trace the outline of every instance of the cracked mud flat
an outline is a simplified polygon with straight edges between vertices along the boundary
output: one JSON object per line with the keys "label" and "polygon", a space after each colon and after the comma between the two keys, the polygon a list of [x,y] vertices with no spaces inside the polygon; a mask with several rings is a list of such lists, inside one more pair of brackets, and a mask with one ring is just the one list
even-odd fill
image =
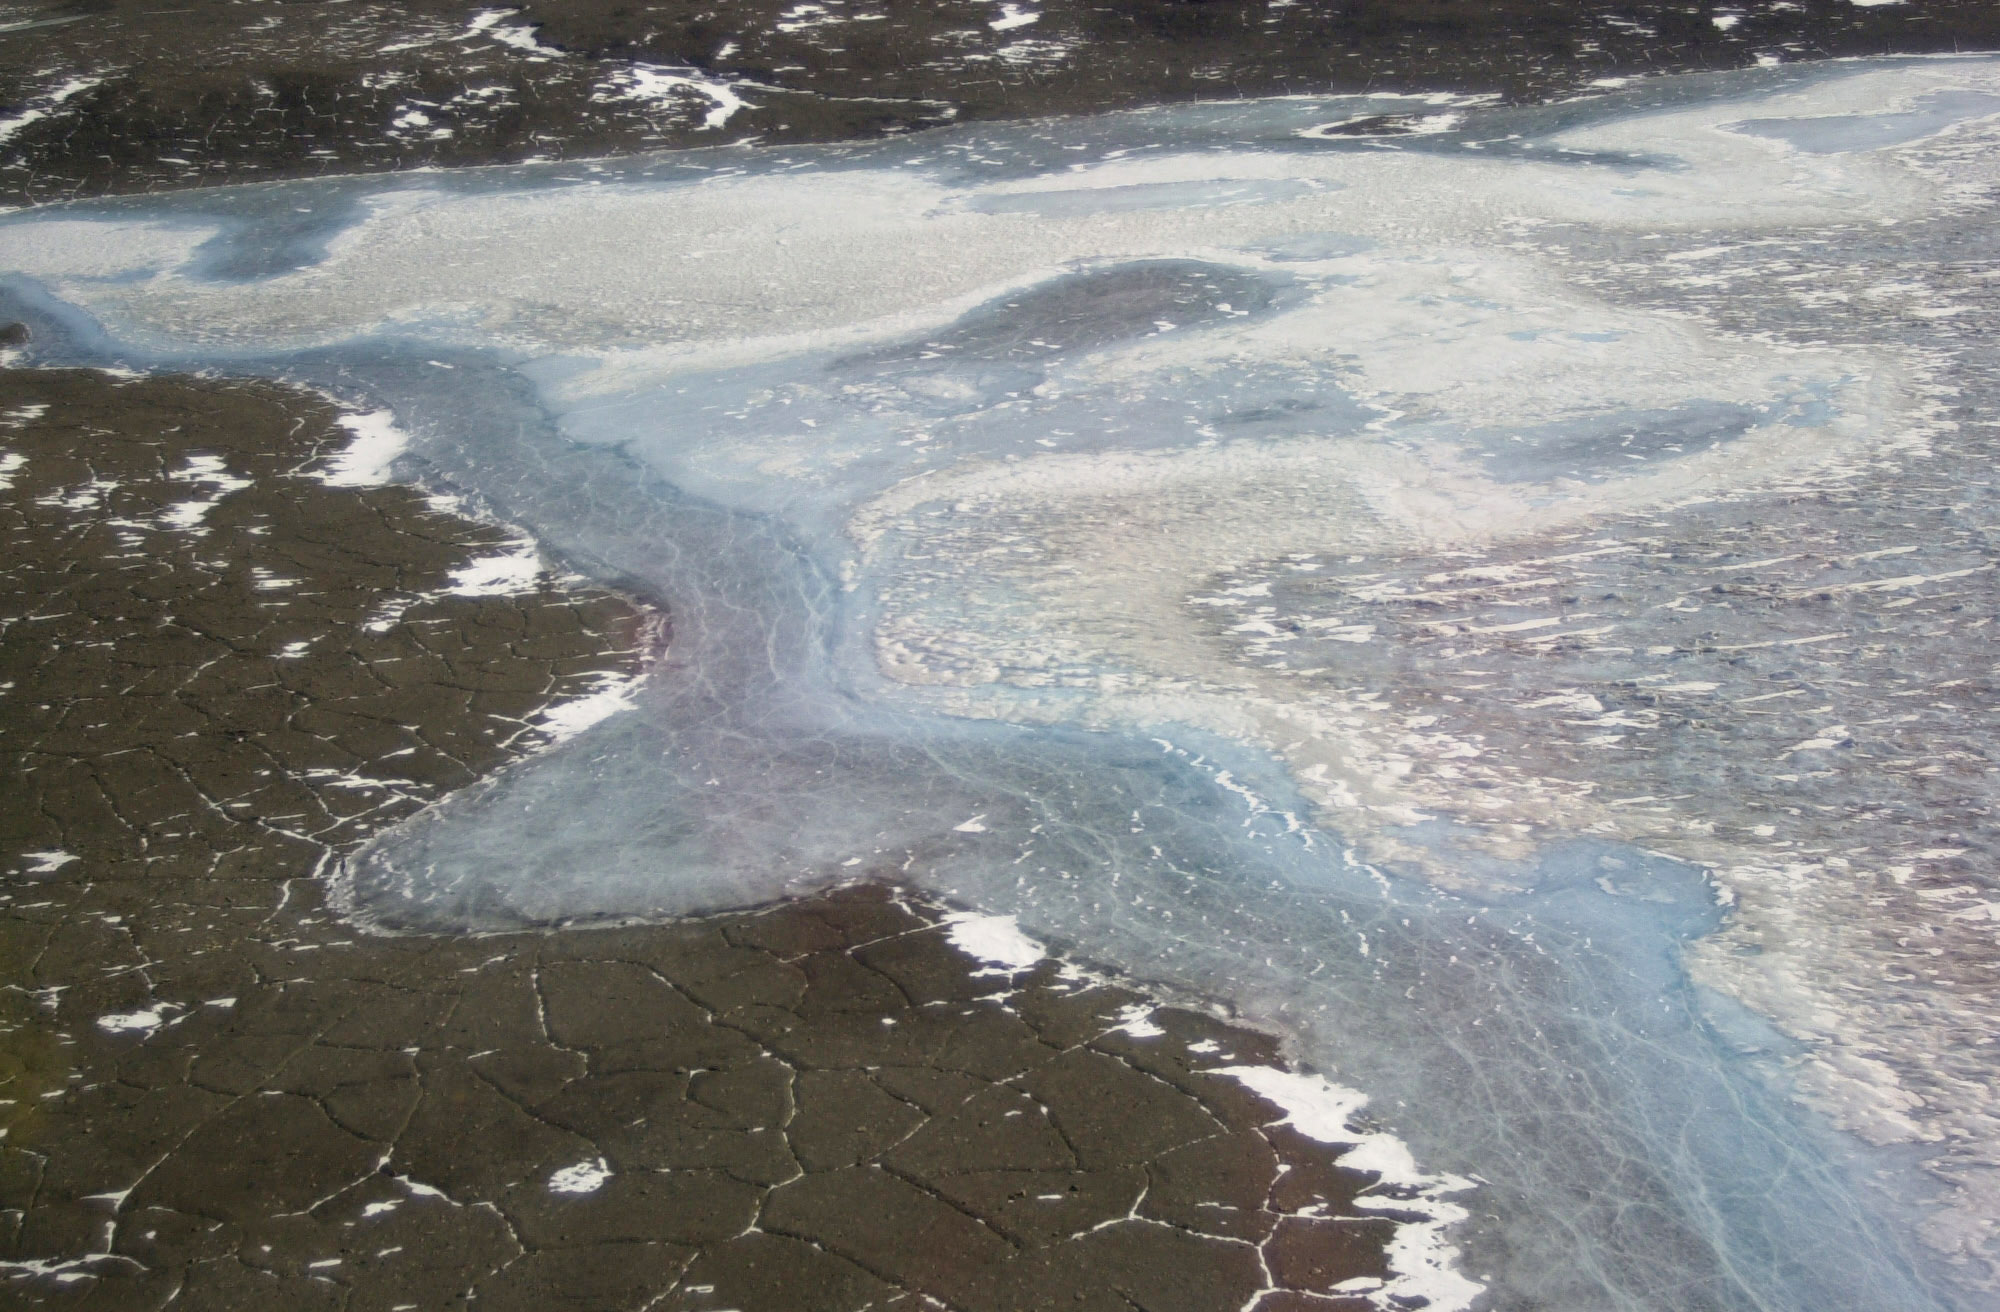
{"label": "cracked mud flat", "polygon": [[268,386],[2,371],[0,730],[8,751],[0,794],[0,984],[0,1290],[10,1306],[230,1309],[576,1309],[1149,1308],[1359,1312],[1410,1286],[1396,1234],[1454,1215],[1370,1140],[1337,1089],[1280,1072],[1272,1040],[1061,967],[1004,925],[872,887],[681,925],[437,939],[359,936],[325,905],[319,869],[365,834],[576,724],[543,708],[584,703],[659,643],[647,617],[613,595],[542,577],[506,590],[464,586],[467,565],[512,549],[510,533],[452,515],[405,487],[366,487],[331,406]]}
{"label": "cracked mud flat", "polygon": [[2000,15],[1987,0],[1906,0],[1892,4],[1832,0],[1606,4],[1585,0],[1197,0],[944,0],[916,5],[859,0],[736,0],[728,5],[562,0],[558,3],[285,3],[280,0],[202,0],[170,7],[137,0],[18,0],[0,7],[0,202],[15,203],[281,177],[603,155],[674,145],[855,139],[955,122],[1069,114],[1193,99],[1349,91],[1446,92],[1533,101],[1649,74],[1897,52],[1944,52],[2000,48]]}

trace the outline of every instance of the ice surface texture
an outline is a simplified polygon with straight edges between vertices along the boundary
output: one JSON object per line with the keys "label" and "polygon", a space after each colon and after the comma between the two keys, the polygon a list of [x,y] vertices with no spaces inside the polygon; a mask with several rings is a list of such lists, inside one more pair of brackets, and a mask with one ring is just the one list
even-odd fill
{"label": "ice surface texture", "polygon": [[[1939,1087],[1937,1113],[1962,1130],[1944,1163],[1942,1122],[1850,1140],[1841,1099],[1906,1094],[1935,1031],[1871,1018],[1868,1001],[1808,977],[1774,931],[1768,991],[1698,954],[1738,927],[1868,915],[1863,905],[1755,883],[1750,847],[1717,848],[1699,759],[1660,767],[1679,830],[1550,767],[1478,774],[1527,722],[1591,726],[1607,754],[1638,721],[1576,686],[1482,710],[1487,666],[1579,651],[1635,678],[1672,618],[1640,613],[1613,644],[1581,596],[1509,590],[1619,547],[1606,526],[1644,523],[1667,539],[1702,506],[1757,507],[1895,482],[1952,439],[1943,398],[1966,384],[1940,326],[1963,314],[1926,267],[1989,257],[2000,64],[1940,59],[1659,82],[1588,103],[1503,111],[1382,97],[1205,105],[816,150],[732,151],[407,179],[294,184],[31,213],[0,223],[12,314],[34,316],[41,356],[277,373],[393,412],[422,474],[529,528],[564,563],[662,599],[675,618],[671,654],[626,711],[384,836],[341,876],[348,908],[379,927],[448,931],[734,907],[858,873],[892,873],[1144,977],[1228,999],[1360,1090],[1427,1168],[1475,1177],[1460,1266],[1501,1307],[1571,1309],[1977,1308],[1994,1298],[1978,1193],[2000,1162],[1990,1079]],[[1799,304],[1782,274],[1877,261],[1894,224],[1899,313],[1751,331],[1756,306]],[[1409,644],[1444,633],[1481,661],[1440,683]],[[1322,126],[1421,111],[1437,129],[1390,138],[1321,132]],[[1933,1011],[1991,1017],[1977,989],[1932,982]],[[1791,1084],[1785,1066],[1845,1054],[1848,1083]],[[1794,262],[1745,282],[1716,271],[1768,247]],[[1814,640],[1732,612],[1747,646]],[[1847,937],[1848,975],[1881,973],[1866,939]],[[1396,618],[1428,588],[1432,629]]]}

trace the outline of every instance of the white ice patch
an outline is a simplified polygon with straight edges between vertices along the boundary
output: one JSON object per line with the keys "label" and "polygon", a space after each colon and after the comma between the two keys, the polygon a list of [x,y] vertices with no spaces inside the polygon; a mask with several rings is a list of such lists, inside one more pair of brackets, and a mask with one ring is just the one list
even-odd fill
{"label": "white ice patch", "polygon": [[828,0],[825,4],[808,2],[796,4],[778,15],[774,27],[779,32],[794,34],[845,23],[885,21],[888,15],[878,11],[850,11],[841,0]]}
{"label": "white ice patch", "polygon": [[198,531],[203,528],[206,517],[214,505],[213,501],[196,500],[172,505],[161,510],[159,517],[162,524],[171,529],[181,531]]}
{"label": "white ice patch", "polygon": [[380,409],[373,412],[341,415],[337,422],[353,436],[350,444],[327,459],[325,471],[320,474],[321,481],[334,487],[370,487],[383,485],[390,480],[393,464],[409,447],[409,437],[397,426],[392,410]]}
{"label": "white ice patch", "polygon": [[0,491],[12,489],[14,481],[13,476],[27,464],[26,457],[16,452],[0,452]]}
{"label": "white ice patch", "polygon": [[400,781],[387,780],[364,775],[357,772],[329,767],[321,767],[306,770],[303,777],[316,784],[329,787],[348,788],[363,791],[396,791],[408,786]]}
{"label": "white ice patch", "polygon": [[1136,1003],[1121,1009],[1116,1018],[1118,1022],[1113,1028],[1113,1032],[1121,1033],[1133,1038],[1143,1039],[1161,1037],[1167,1032],[1152,1019],[1157,1009],[1148,1004]]}
{"label": "white ice patch", "polygon": [[610,73],[595,94],[600,101],[631,101],[679,114],[687,112],[692,104],[703,105],[701,126],[704,131],[723,127],[736,112],[754,107],[740,95],[739,84],[712,76],[692,67],[665,66],[637,63]]}
{"label": "white ice patch", "polygon": [[151,1008],[125,1013],[114,1013],[102,1015],[95,1021],[98,1027],[109,1033],[130,1033],[137,1032],[149,1035],[167,1022],[169,1012],[176,1009],[169,1004],[160,1004]]}
{"label": "white ice patch", "polygon": [[520,12],[512,9],[492,9],[479,12],[472,17],[465,30],[466,37],[483,36],[496,42],[539,59],[559,58],[563,52],[558,49],[541,44],[535,35],[536,24],[508,24],[502,21]]}
{"label": "white ice patch", "polygon": [[1001,7],[1001,15],[988,23],[989,28],[995,31],[1006,31],[1034,24],[1039,21],[1041,15],[1039,11],[1012,3],[1004,3]]}
{"label": "white ice patch", "polygon": [[612,1174],[605,1159],[600,1157],[559,1169],[551,1174],[547,1182],[549,1192],[570,1195],[581,1195],[595,1192],[608,1182]]}
{"label": "white ice patch", "polygon": [[21,1277],[50,1279],[59,1286],[73,1285],[86,1280],[96,1281],[102,1277],[94,1270],[102,1264],[123,1265],[127,1260],[120,1255],[109,1253],[98,1253],[72,1259],[48,1259],[0,1260],[0,1270]]}
{"label": "white ice patch", "polygon": [[1355,1144],[1361,1136],[1350,1127],[1350,1121],[1367,1103],[1366,1094],[1331,1083],[1322,1077],[1289,1072],[1262,1066],[1213,1067],[1211,1073],[1230,1076],[1280,1107],[1286,1114],[1284,1123],[1317,1142],[1328,1144]]}
{"label": "white ice patch", "polygon": [[24,868],[24,873],[31,875],[44,875],[56,873],[66,866],[81,859],[75,854],[58,849],[22,853],[23,857],[28,863]]}
{"label": "white ice patch", "polygon": [[27,107],[10,116],[0,119],[0,144],[3,144],[32,124],[54,115],[71,99],[100,85],[101,78],[71,78],[50,92],[31,101]]}
{"label": "white ice patch", "polygon": [[1075,40],[1026,40],[1012,42],[993,51],[993,58],[1010,64],[1053,67],[1064,62],[1078,49],[1081,43]]}
{"label": "white ice patch", "polygon": [[402,106],[391,122],[391,132],[401,134],[419,133],[431,140],[444,140],[454,135],[454,129],[441,125],[436,125],[424,108],[414,105]]}
{"label": "white ice patch", "polygon": [[168,506],[159,513],[159,521],[168,528],[181,531],[201,532],[209,512],[227,496],[251,486],[251,480],[229,473],[224,458],[213,454],[195,454],[188,457],[185,466],[168,474],[172,480],[200,485],[210,490],[210,496]]}
{"label": "white ice patch", "polygon": [[1367,1103],[1367,1096],[1319,1077],[1258,1066],[1209,1067],[1209,1073],[1229,1075],[1285,1111],[1283,1123],[1321,1144],[1350,1145],[1337,1159],[1341,1166],[1377,1174],[1394,1192],[1361,1194],[1354,1202],[1358,1209],[1420,1214],[1425,1220],[1400,1224],[1387,1250],[1392,1278],[1378,1293],[1393,1306],[1424,1306],[1440,1312],[1464,1312],[1486,1288],[1458,1272],[1459,1251],[1443,1237],[1450,1227],[1468,1218],[1467,1210],[1444,1197],[1473,1188],[1472,1182],[1458,1176],[1426,1174],[1419,1169],[1406,1146],[1391,1135],[1358,1127],[1354,1119]]}
{"label": "white ice patch", "polygon": [[450,583],[445,590],[448,595],[470,597],[517,595],[534,591],[540,584],[544,573],[538,551],[532,540],[522,539],[501,552],[477,558],[466,565],[453,570]]}
{"label": "white ice patch", "polygon": [[961,912],[946,916],[947,938],[952,945],[968,955],[986,964],[987,968],[974,974],[1012,974],[1031,969],[1048,956],[1045,947],[1022,932],[1014,915],[983,915],[971,912]]}
{"label": "white ice patch", "polygon": [[633,708],[641,679],[636,675],[606,672],[596,676],[598,687],[588,694],[547,707],[536,715],[536,725],[555,742],[562,742],[579,734],[610,717]]}

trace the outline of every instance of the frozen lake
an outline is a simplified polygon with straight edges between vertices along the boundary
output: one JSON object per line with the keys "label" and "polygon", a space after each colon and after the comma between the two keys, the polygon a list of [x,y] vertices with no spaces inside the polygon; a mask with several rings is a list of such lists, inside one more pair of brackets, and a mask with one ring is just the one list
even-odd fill
{"label": "frozen lake", "polygon": [[[38,210],[0,219],[0,315],[34,324],[29,361],[269,375],[318,386],[373,414],[373,457],[531,532],[548,559],[664,603],[674,646],[626,709],[384,836],[336,876],[348,911],[377,928],[447,932],[713,911],[872,874],[909,881],[1138,977],[1222,1001],[1294,1038],[1305,1061],[1360,1092],[1424,1173],[1398,1283],[1364,1293],[1518,1309],[1973,1309],[2000,1306],[2000,1058],[1992,1049],[2000,885],[1992,859],[1995,329],[2000,326],[2000,61],[1893,60],[1640,83],[1587,101],[1513,110],[1452,97],[1281,98],[929,133],[865,146],[695,152],[624,161],[282,184]],[[1446,1195],[1468,1218],[1437,1242]]]}

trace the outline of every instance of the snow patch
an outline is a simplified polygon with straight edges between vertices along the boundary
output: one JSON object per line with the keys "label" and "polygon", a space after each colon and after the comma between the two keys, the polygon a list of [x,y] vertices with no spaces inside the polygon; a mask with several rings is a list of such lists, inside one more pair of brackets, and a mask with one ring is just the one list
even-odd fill
{"label": "snow patch", "polygon": [[231,493],[251,487],[251,480],[230,473],[223,458],[212,454],[189,455],[184,468],[169,473],[168,477],[177,481],[194,483],[213,489],[212,494],[206,498],[171,505],[160,512],[158,518],[168,528],[184,531],[203,532],[205,519],[212,509]]}
{"label": "snow patch", "polygon": [[738,111],[755,107],[739,95],[736,84],[709,76],[692,67],[673,67],[636,63],[609,75],[594,98],[600,101],[617,100],[631,101],[681,111],[691,99],[707,102],[709,107],[703,115],[700,130],[720,129]]}
{"label": "snow patch", "polygon": [[1125,1007],[1117,1014],[1118,1024],[1114,1026],[1112,1032],[1121,1033],[1133,1038],[1143,1039],[1161,1037],[1167,1032],[1152,1020],[1156,1008],[1144,1003],[1134,1003]]}
{"label": "snow patch", "polygon": [[1468,1218],[1467,1211],[1442,1196],[1472,1188],[1472,1182],[1460,1177],[1422,1173],[1404,1144],[1386,1133],[1359,1130],[1353,1119],[1367,1103],[1366,1095],[1316,1076],[1257,1066],[1208,1067],[1208,1073],[1227,1075],[1280,1107],[1286,1114],[1282,1122],[1320,1143],[1350,1146],[1337,1158],[1340,1166],[1378,1174],[1394,1194],[1365,1192],[1354,1200],[1355,1207],[1424,1217],[1402,1223],[1387,1248],[1392,1278],[1378,1292],[1392,1306],[1424,1306],[1436,1312],[1464,1312],[1486,1287],[1456,1270],[1459,1251],[1442,1237],[1445,1229]]}
{"label": "snow patch", "polygon": [[113,1253],[96,1253],[73,1259],[46,1259],[0,1260],[0,1272],[8,1272],[27,1277],[48,1277],[61,1286],[98,1278],[90,1272],[98,1263],[128,1261]]}
{"label": "snow patch", "polygon": [[409,437],[395,425],[393,411],[382,409],[364,414],[346,414],[336,421],[354,437],[348,446],[328,459],[326,469],[318,476],[325,485],[339,487],[375,487],[389,482],[391,465],[409,448]]}
{"label": "snow patch", "polygon": [[544,708],[536,717],[537,726],[554,742],[561,742],[581,733],[613,715],[633,708],[640,678],[635,675],[605,671],[597,676],[598,686],[596,690],[581,697]]}
{"label": "snow patch", "polygon": [[473,16],[466,28],[465,36],[484,36],[498,43],[542,59],[561,57],[563,51],[541,44],[535,36],[536,25],[528,24],[505,25],[501,21],[517,14],[519,10],[505,9],[484,10]]}
{"label": "snow patch", "polygon": [[1031,969],[1047,956],[1045,946],[1021,932],[1016,916],[1010,915],[986,915],[962,911],[944,918],[948,941],[962,952],[987,964],[989,968],[975,972],[976,975],[1011,974]]}
{"label": "snow patch", "polygon": [[1041,16],[1040,12],[1011,3],[1006,3],[1001,6],[1001,16],[989,22],[989,29],[996,31],[1006,31],[1030,25],[1038,22]]}
{"label": "snow patch", "polygon": [[45,119],[74,97],[99,85],[102,79],[90,78],[72,78],[22,111],[0,120],[0,143],[4,143],[33,123]]}
{"label": "snow patch", "polygon": [[609,1180],[612,1174],[605,1159],[600,1157],[557,1170],[548,1178],[547,1187],[550,1192],[562,1194],[581,1195],[595,1192]]}
{"label": "snow patch", "polygon": [[543,572],[538,550],[532,540],[522,539],[499,554],[477,558],[452,572],[452,581],[445,590],[446,594],[465,597],[517,595],[535,590]]}
{"label": "snow patch", "polygon": [[59,849],[23,853],[23,857],[30,863],[24,869],[24,873],[31,875],[45,875],[55,873],[67,865],[81,859],[76,855]]}
{"label": "snow patch", "polygon": [[215,502],[198,500],[175,504],[167,507],[160,512],[159,519],[166,528],[182,531],[201,531],[206,517]]}
{"label": "snow patch", "polygon": [[993,58],[1016,65],[1038,64],[1044,66],[1053,66],[1062,62],[1081,44],[1075,41],[1039,40],[1022,40],[1000,47],[993,52]]}
{"label": "snow patch", "polygon": [[151,1008],[125,1013],[111,1013],[100,1016],[95,1023],[108,1033],[140,1032],[149,1035],[168,1021],[168,1011],[173,1010],[172,1004],[159,1004]]}
{"label": "snow patch", "polygon": [[1286,1111],[1284,1122],[1309,1138],[1326,1144],[1353,1143],[1358,1136],[1349,1128],[1349,1122],[1367,1103],[1366,1094],[1331,1083],[1322,1077],[1299,1074],[1261,1066],[1216,1067],[1210,1072],[1231,1077]]}

